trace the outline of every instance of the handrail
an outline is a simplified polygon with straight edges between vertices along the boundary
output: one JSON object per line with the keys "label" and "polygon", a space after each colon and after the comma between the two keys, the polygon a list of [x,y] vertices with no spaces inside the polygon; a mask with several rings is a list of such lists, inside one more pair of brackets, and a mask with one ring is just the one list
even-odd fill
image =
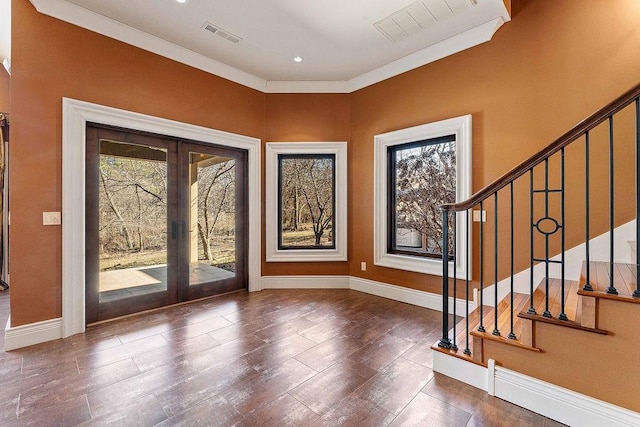
{"label": "handrail", "polygon": [[587,131],[595,127],[617,112],[624,108],[640,96],[640,84],[639,84],[622,95],[618,98],[579,123],[573,128],[564,134],[542,150],[529,158],[471,196],[467,200],[456,203],[443,204],[439,207],[444,211],[450,212],[455,211],[463,211],[469,209],[478,204],[506,186],[525,173],[568,145],[581,136]]}

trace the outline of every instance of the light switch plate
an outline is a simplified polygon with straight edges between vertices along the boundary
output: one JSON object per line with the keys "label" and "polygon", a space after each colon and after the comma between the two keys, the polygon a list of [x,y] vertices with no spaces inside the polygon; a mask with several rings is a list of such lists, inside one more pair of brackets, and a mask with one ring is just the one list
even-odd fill
{"label": "light switch plate", "polygon": [[[486,222],[486,210],[481,210],[483,211],[477,210],[473,210],[473,221],[476,222],[480,222],[480,218],[482,217],[482,222]],[[481,214],[482,212],[482,216]]]}
{"label": "light switch plate", "polygon": [[60,225],[61,223],[61,213],[59,212],[43,212],[43,225],[47,226],[52,225]]}

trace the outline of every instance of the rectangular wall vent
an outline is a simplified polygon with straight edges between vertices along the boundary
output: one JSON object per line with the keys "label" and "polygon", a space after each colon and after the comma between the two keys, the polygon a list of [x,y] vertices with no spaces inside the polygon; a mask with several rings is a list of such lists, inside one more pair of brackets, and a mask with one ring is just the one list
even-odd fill
{"label": "rectangular wall vent", "polygon": [[393,43],[398,42],[436,24],[440,21],[452,15],[463,11],[477,3],[476,0],[418,0],[375,23],[372,25]]}
{"label": "rectangular wall vent", "polygon": [[218,26],[206,21],[201,28],[202,28],[216,35],[233,43],[239,43],[242,39],[242,38],[231,33],[225,30]]}

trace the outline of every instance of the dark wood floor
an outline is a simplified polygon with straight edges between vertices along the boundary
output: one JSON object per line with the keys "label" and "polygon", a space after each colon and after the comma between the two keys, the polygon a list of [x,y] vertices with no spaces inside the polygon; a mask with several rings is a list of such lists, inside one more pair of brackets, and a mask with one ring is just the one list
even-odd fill
{"label": "dark wood floor", "polygon": [[[436,341],[441,323],[440,313],[350,290],[269,290],[251,294],[238,293],[90,327],[85,334],[20,350],[0,353],[0,425],[70,426],[74,425],[171,426],[234,426],[325,426],[348,425],[373,426],[398,425],[445,426],[545,426],[557,424],[541,416],[487,395],[480,390],[432,372],[430,346]],[[0,322],[7,323],[9,293],[0,291]]]}

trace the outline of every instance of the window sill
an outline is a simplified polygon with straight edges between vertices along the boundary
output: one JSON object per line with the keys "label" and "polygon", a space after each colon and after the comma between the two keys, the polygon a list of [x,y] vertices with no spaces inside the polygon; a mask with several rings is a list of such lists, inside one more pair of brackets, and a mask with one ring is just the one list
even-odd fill
{"label": "window sill", "polygon": [[266,262],[324,262],[347,261],[347,254],[335,249],[308,249],[306,250],[300,249],[294,250],[276,250],[267,254]]}
{"label": "window sill", "polygon": [[[386,253],[375,259],[374,264],[380,266],[402,270],[415,272],[433,275],[442,276],[442,260],[404,255],[392,254]],[[454,263],[450,262],[450,270],[452,267]]]}

